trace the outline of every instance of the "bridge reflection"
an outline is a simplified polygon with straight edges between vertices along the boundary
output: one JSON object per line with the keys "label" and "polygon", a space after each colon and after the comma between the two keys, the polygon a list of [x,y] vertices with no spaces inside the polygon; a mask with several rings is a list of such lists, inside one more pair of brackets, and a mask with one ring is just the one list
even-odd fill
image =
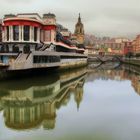
{"label": "bridge reflection", "polygon": [[89,55],[88,57],[88,61],[91,62],[99,62],[103,63],[110,62],[119,62],[119,63],[123,62],[123,56],[122,55],[118,56],[120,55],[103,55],[105,56],[100,55],[96,55],[92,54],[94,55]]}
{"label": "bridge reflection", "polygon": [[86,69],[79,69],[81,70],[77,70],[70,72],[64,73],[53,77],[41,78],[30,79],[21,81],[10,81],[5,83],[1,83],[0,85],[1,101],[1,108],[3,109],[3,113],[6,126],[13,129],[20,130],[36,128],[43,126],[44,129],[51,129],[55,128],[55,122],[57,114],[56,115],[56,110],[60,108],[63,105],[67,105],[70,99],[72,93],[73,94],[74,94],[75,101],[77,104],[78,109],[79,107],[83,97],[83,87],[85,79],[86,73]]}
{"label": "bridge reflection", "polygon": [[[118,63],[112,63],[98,64],[100,65],[93,63],[91,63],[88,67],[88,72],[86,80],[86,82],[91,81],[98,80],[96,79],[108,80],[112,80],[123,81],[127,80],[131,81],[131,85],[139,96],[140,94],[140,67],[127,65],[121,65]],[[97,65],[99,66],[95,67],[93,66]]]}
{"label": "bridge reflection", "polygon": [[89,63],[88,68],[88,70],[96,69],[97,70],[103,69],[106,70],[104,69],[108,70],[113,69],[117,69],[121,68],[122,64],[118,62],[114,63],[110,62],[106,63],[95,62],[97,63]]}

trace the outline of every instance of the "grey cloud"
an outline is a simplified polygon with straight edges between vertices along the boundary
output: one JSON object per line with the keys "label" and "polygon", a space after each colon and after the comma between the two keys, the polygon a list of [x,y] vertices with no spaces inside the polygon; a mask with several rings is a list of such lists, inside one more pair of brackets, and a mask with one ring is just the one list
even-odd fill
{"label": "grey cloud", "polygon": [[114,9],[110,8],[111,9],[107,9],[106,12],[106,17],[112,19],[119,20],[117,21],[121,20],[131,22],[140,22],[140,13],[139,15],[140,10],[136,9],[129,8],[125,9],[121,9],[121,7],[118,11],[118,9]]}
{"label": "grey cloud", "polygon": [[37,12],[41,14],[49,12],[51,12],[55,13],[57,17],[57,21],[67,27],[72,31],[74,31],[74,27],[76,22],[77,22],[78,14],[80,11],[82,18],[82,20],[85,26],[85,29],[86,33],[91,33],[103,36],[105,35],[116,36],[135,36],[135,35],[140,33],[140,0],[88,0],[84,1],[80,0],[1,0],[1,8],[0,12],[1,16],[8,13],[31,12]]}
{"label": "grey cloud", "polygon": [[32,0],[5,0],[5,2],[10,3],[15,3],[13,4],[20,3],[27,3],[28,2],[29,3],[34,1]]}

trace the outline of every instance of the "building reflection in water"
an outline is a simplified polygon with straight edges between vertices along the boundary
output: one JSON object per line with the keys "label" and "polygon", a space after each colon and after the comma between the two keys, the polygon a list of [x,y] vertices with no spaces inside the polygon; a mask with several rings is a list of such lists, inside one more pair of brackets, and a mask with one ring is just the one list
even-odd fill
{"label": "building reflection in water", "polygon": [[[106,65],[107,64],[104,64],[102,65],[96,69],[97,68],[93,69],[90,67],[89,67],[87,76],[86,81],[86,82],[91,81],[93,81],[99,79],[106,80],[110,80],[123,81],[127,80],[131,81],[131,85],[137,94],[140,95],[140,67],[127,65],[121,65],[120,67],[116,67],[119,69],[113,69],[115,65],[114,63],[114,65],[110,64]],[[109,65],[110,67],[107,66]]]}
{"label": "building reflection in water", "polygon": [[132,68],[126,66],[122,67],[116,70],[104,69],[88,69],[88,74],[86,69],[80,69],[53,76],[53,77],[49,76],[41,78],[33,78],[20,81],[14,81],[4,82],[0,83],[0,112],[2,109],[6,127],[18,130],[23,130],[27,129],[38,128],[41,126],[45,129],[55,129],[56,117],[57,117],[56,110],[59,110],[62,106],[66,106],[69,103],[71,95],[74,94],[74,99],[77,105],[77,110],[79,110],[80,105],[83,99],[83,86],[85,82],[92,81],[99,79],[106,80],[114,80],[121,81],[130,80],[132,86],[136,92],[140,95],[140,77],[139,70],[136,71],[136,68]]}
{"label": "building reflection in water", "polygon": [[81,101],[82,101],[83,93],[83,87],[85,79],[86,72],[85,68],[80,70],[76,70],[72,72],[69,72],[58,75],[54,77],[50,77],[44,78],[33,79],[29,80],[30,79],[16,82],[18,81],[12,81],[8,83],[7,82],[2,84],[1,82],[0,87],[0,93],[7,93],[2,97],[1,98],[1,105],[0,107],[3,108],[3,113],[5,121],[5,125],[10,128],[18,130],[37,128],[41,126],[45,129],[54,129],[55,127],[55,122],[57,114],[56,113],[56,109],[58,109],[63,105],[67,105],[70,99],[70,93],[74,93],[76,104],[77,102],[77,107],[78,109]]}

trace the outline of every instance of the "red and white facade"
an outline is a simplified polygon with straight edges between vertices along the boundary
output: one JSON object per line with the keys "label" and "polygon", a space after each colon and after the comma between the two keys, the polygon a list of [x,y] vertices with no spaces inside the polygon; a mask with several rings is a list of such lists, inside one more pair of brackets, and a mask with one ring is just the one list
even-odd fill
{"label": "red and white facade", "polygon": [[[20,52],[21,51],[24,49],[24,43],[38,44],[38,46],[41,42],[44,43],[49,44],[51,41],[51,43],[55,42],[56,32],[56,22],[55,15],[49,13],[49,14],[44,15],[42,19],[38,14],[19,14],[15,16],[9,17],[4,18],[3,21],[2,41],[3,43],[7,43],[9,46],[9,50],[12,51],[12,45],[10,44],[14,44],[16,43],[19,48]],[[36,50],[35,45],[33,46],[32,44],[32,50]],[[19,45],[20,43],[20,47]],[[21,45],[22,43],[23,45]]]}
{"label": "red and white facade", "polygon": [[[4,19],[3,24],[3,42],[24,42],[39,43],[40,41],[40,31],[42,27],[41,23],[39,21],[31,19],[25,18],[19,18],[15,17],[17,18],[12,18]],[[34,33],[36,29],[36,37],[33,35],[35,35]],[[24,37],[24,34],[28,36]],[[26,29],[26,33],[25,31]]]}
{"label": "red and white facade", "polygon": [[[40,41],[41,40],[45,42],[53,42],[55,37],[56,27],[56,21],[55,16],[51,17],[51,18],[46,16],[46,17],[44,16],[42,20],[39,16],[38,18],[31,16],[33,17],[29,17],[28,14],[24,14],[24,17],[23,15],[19,15],[15,17],[9,18],[4,19],[3,22],[3,38],[4,36],[3,42],[11,42],[15,41],[20,42],[30,42],[35,43],[35,42],[39,43]],[[29,39],[27,40],[24,39],[24,27],[27,26],[29,27]],[[18,31],[19,38],[20,39],[14,40],[14,27],[17,26],[19,31]],[[38,39],[34,39],[35,37],[35,30],[37,34],[36,38]],[[7,39],[7,33],[9,33],[9,39]],[[9,31],[7,31],[7,28],[9,28]]]}
{"label": "red and white facade", "polygon": [[[56,19],[55,15],[50,13],[42,15],[44,16],[42,17],[35,13],[28,14],[21,14],[9,16],[5,16],[2,23],[2,39],[3,45],[4,43],[6,47],[0,50],[6,50],[6,52],[13,52],[14,48],[19,48],[17,49],[21,52],[24,52],[24,49],[29,52],[30,51],[38,50],[39,47],[44,44],[48,45],[52,43],[55,44],[57,44],[56,38],[57,30]],[[70,33],[69,31],[67,32],[63,32],[62,34],[65,40],[70,38]],[[69,49],[71,50],[73,46],[69,45],[68,44],[66,48],[65,46],[67,45],[63,45],[63,42],[61,47],[64,48]],[[79,49],[75,47],[75,52]],[[84,52],[84,49],[80,50],[80,51]]]}

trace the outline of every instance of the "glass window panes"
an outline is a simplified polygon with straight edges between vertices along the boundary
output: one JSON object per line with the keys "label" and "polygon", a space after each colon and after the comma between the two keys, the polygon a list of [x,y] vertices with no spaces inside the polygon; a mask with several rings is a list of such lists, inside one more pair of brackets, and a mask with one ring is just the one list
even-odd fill
{"label": "glass window panes", "polygon": [[30,39],[30,26],[24,26],[24,41],[29,41]]}

